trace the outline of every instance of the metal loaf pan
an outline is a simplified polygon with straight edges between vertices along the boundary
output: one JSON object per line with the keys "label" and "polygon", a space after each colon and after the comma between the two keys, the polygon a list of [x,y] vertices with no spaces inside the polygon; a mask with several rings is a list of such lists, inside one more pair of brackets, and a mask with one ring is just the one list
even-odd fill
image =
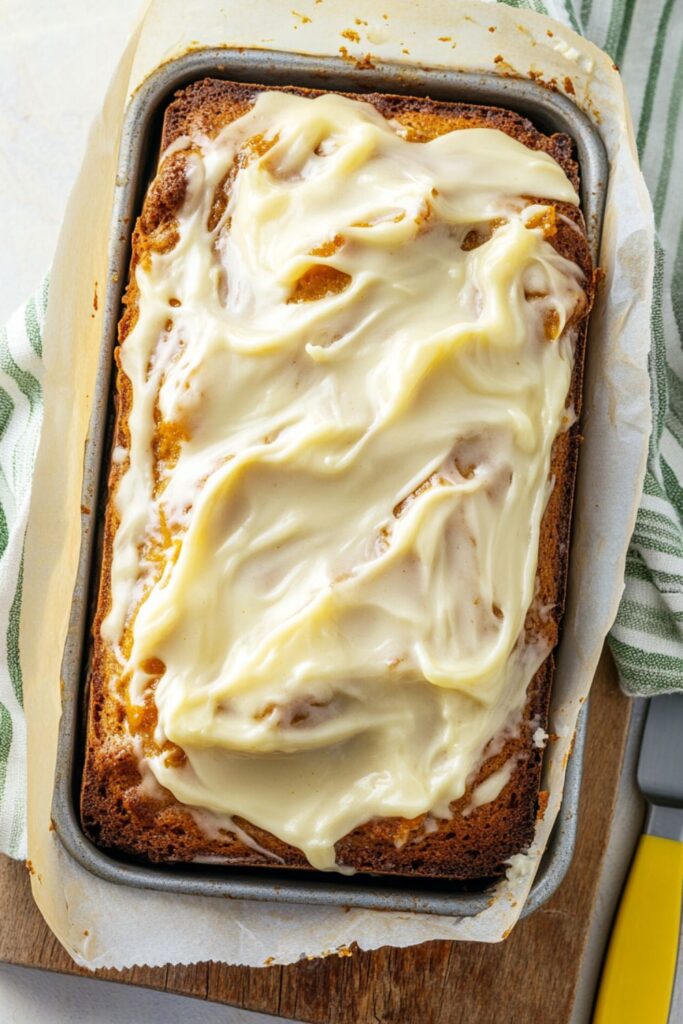
{"label": "metal loaf pan", "polygon": [[[582,200],[593,257],[597,264],[599,236],[608,166],[601,140],[591,122],[565,97],[530,81],[386,63],[360,69],[338,58],[314,57],[260,50],[209,49],[192,52],[159,68],[132,98],[124,123],[114,199],[104,323],[94,408],[85,451],[83,495],[82,545],[62,669],[63,702],[52,809],[54,825],[65,848],[87,870],[108,881],[172,893],[439,914],[462,917],[475,915],[486,907],[492,891],[468,891],[454,882],[363,876],[348,877],[286,870],[233,868],[217,865],[146,865],[114,857],[96,848],[82,832],[78,807],[84,736],[88,639],[99,566],[98,515],[106,496],[106,466],[111,413],[113,352],[129,258],[132,227],[146,187],[156,169],[162,113],[175,90],[205,76],[270,85],[288,85],[363,93],[373,91],[505,107],[526,115],[542,130],[564,132],[574,139],[580,164]],[[567,766],[562,806],[523,912],[529,915],[559,887],[571,860],[575,841],[586,719],[585,708],[580,715],[573,753]]]}

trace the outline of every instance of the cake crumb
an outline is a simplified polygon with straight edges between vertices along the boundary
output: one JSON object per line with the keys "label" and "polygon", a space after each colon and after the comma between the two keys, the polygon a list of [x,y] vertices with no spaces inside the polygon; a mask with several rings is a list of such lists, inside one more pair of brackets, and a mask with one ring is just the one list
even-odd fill
{"label": "cake crumb", "polygon": [[374,69],[375,66],[373,62],[372,55],[369,53],[365,54],[362,58],[357,58],[350,54],[348,50],[345,46],[341,46],[338,51],[343,60],[354,65],[357,69],[362,70]]}

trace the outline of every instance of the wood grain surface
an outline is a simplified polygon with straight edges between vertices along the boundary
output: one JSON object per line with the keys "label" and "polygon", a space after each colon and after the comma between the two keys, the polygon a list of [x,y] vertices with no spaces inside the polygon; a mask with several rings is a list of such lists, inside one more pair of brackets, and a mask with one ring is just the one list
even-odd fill
{"label": "wood grain surface", "polygon": [[[519,923],[506,943],[494,945],[434,942],[406,949],[385,948],[369,953],[357,951],[350,957],[307,961],[284,967],[245,968],[216,963],[96,972],[99,977],[211,1000],[319,1024],[490,1024],[494,1006],[496,1024],[566,1024],[569,1020],[613,813],[630,714],[630,702],[619,691],[610,655],[604,653],[592,689],[576,851],[566,879],[554,897],[528,919]],[[0,961],[75,974],[88,974],[74,964],[46,926],[32,900],[25,866],[0,856]]]}

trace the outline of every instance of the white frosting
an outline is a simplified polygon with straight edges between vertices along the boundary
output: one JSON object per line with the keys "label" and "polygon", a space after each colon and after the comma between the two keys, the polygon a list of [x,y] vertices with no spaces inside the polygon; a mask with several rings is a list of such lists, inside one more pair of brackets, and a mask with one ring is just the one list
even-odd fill
{"label": "white frosting", "polygon": [[463,816],[468,816],[478,807],[495,800],[509,782],[517,763],[517,757],[510,757],[501,768],[492,773],[475,787],[471,795],[468,805],[463,812]]}
{"label": "white frosting", "polygon": [[548,734],[542,727],[538,727],[534,732],[532,738],[534,746],[539,749],[544,749],[549,738]]}
{"label": "white frosting", "polygon": [[[187,159],[188,188],[174,249],[138,266],[139,316],[121,350],[121,365],[133,388],[130,457],[115,498],[121,521],[115,540],[111,579],[112,605],[101,632],[117,650],[125,627],[133,625],[133,648],[121,669],[130,675],[129,700],[141,705],[152,657],[166,667],[155,690],[158,740],[168,739],[186,751],[186,764],[166,765],[164,755],[147,759],[157,779],[183,802],[219,815],[242,817],[301,849],[316,868],[335,868],[334,842],[373,816],[447,815],[487,745],[524,705],[526,686],[548,650],[524,642],[524,618],[533,600],[540,524],[547,496],[551,446],[562,425],[573,360],[572,331],[561,332],[582,298],[581,271],[546,242],[536,207],[524,209],[523,195],[579,203],[559,164],[493,129],[462,129],[425,143],[408,142],[369,105],[327,94],[315,100],[264,92],[251,110],[213,139],[193,138]],[[183,429],[178,461],[155,488],[152,449],[156,408],[161,420]],[[333,267],[346,288],[311,301],[297,301],[296,282],[319,267]],[[217,225],[210,220],[214,192],[241,151],[244,157]],[[495,223],[489,240],[471,249],[469,231]],[[153,538],[166,547],[164,560],[141,556]],[[273,143],[269,148],[246,144],[259,136]]]}

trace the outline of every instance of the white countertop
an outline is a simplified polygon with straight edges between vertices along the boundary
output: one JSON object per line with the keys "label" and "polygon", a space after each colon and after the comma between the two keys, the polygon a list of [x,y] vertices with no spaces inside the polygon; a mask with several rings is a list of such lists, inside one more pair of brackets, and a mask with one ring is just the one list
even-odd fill
{"label": "white countertop", "polygon": [[3,1024],[276,1024],[283,1019],[185,997],[180,997],[118,983],[58,974],[0,964],[0,1019]]}
{"label": "white countertop", "polygon": [[51,261],[68,194],[79,167],[91,119],[100,105],[109,79],[135,19],[140,0],[59,0],[17,0],[0,4],[0,218],[3,242],[0,252],[0,323],[38,284]]}
{"label": "white countertop", "polygon": [[[139,0],[18,0],[0,7],[0,190],[0,222],[3,226],[3,244],[0,250],[0,324],[39,283],[52,257],[69,191],[80,164],[90,120],[102,102],[105,88],[139,9]],[[0,964],[0,1005],[3,1009],[1,1024],[124,1024],[181,1021],[185,1024],[267,1024],[276,1018],[98,980],[67,977]],[[633,783],[638,727],[642,716],[639,710],[617,815],[591,931],[586,976],[577,997],[575,1022],[587,1022],[592,994],[615,902],[641,822],[642,811]],[[683,1020],[683,995],[680,984],[670,1020]]]}

